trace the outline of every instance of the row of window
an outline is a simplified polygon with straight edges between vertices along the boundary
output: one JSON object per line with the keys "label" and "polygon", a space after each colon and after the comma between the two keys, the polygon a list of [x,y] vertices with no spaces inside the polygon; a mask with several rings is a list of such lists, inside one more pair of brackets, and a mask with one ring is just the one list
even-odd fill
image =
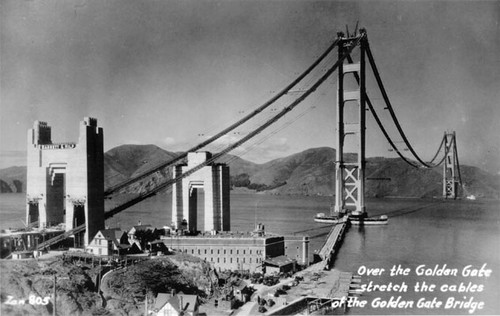
{"label": "row of window", "polygon": [[[102,239],[98,238],[94,239],[96,240],[96,245],[100,245],[102,244],[107,245],[111,244],[111,240]],[[103,241],[104,241],[104,243],[100,243]]]}
{"label": "row of window", "polygon": [[[230,250],[222,249],[224,255],[225,255],[229,253],[231,256],[233,253],[233,249],[228,249]],[[260,255],[262,254],[262,250],[257,250],[256,249],[255,254]],[[241,250],[241,254],[245,255],[246,254],[246,249]],[[201,255],[202,253],[201,249],[198,249],[197,252],[198,255]],[[219,249],[216,250],[217,253],[215,254],[219,255],[221,254],[221,250]],[[238,249],[236,249],[235,254],[238,255],[240,254],[240,250]],[[214,249],[210,249],[210,254],[213,255],[214,253]],[[191,249],[191,254],[195,254],[195,249]],[[204,254],[206,254],[208,253],[208,249],[204,249]],[[252,251],[250,248],[249,253],[251,255],[252,255]],[[187,252],[187,250],[184,250],[184,252]]]}
{"label": "row of window", "polygon": [[[98,248],[97,251],[98,249],[97,253],[98,255],[102,255],[102,248]],[[94,253],[94,249],[91,248],[86,251],[90,250],[90,253],[94,254],[92,253]]]}
{"label": "row of window", "polygon": [[[220,260],[222,258],[217,257],[217,258],[210,257],[210,258],[205,257],[204,260],[207,261],[210,259],[210,262],[214,262],[221,263]],[[256,258],[255,261],[255,263],[260,263],[262,262],[262,258]],[[233,263],[233,259],[231,256],[229,259],[229,263]],[[227,260],[224,256],[222,264],[223,263],[227,263]],[[236,258],[235,262],[238,263],[240,263],[240,258]],[[242,258],[241,263],[246,263],[246,262],[245,258]],[[252,264],[252,258],[249,258],[249,259],[248,263]]]}
{"label": "row of window", "polygon": [[[185,249],[180,250],[185,253],[189,253],[193,255],[202,255],[202,251],[204,255],[210,254],[214,255],[214,254],[218,255],[223,254],[228,254],[233,255],[233,248],[228,250],[224,249],[222,251],[218,249],[214,251],[214,249],[203,249],[203,252],[200,248],[195,250],[194,248],[189,251]],[[221,257],[209,257],[205,256],[204,259],[207,261],[219,263],[226,263],[233,263],[233,257],[228,258],[224,257],[220,258]],[[236,263],[261,263],[263,259],[261,258],[244,258],[246,257],[240,258],[236,257],[234,261]],[[262,255],[262,250],[249,250],[248,254]],[[238,254],[246,255],[248,251],[244,250],[240,250],[238,249],[234,251],[237,256]]]}

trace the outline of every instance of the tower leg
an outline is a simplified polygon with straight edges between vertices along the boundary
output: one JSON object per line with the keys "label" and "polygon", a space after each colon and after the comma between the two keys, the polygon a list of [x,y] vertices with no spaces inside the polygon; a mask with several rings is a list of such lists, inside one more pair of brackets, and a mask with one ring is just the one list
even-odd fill
{"label": "tower leg", "polygon": [[[354,213],[359,214],[365,213],[364,195],[365,187],[365,169],[366,161],[365,154],[366,106],[365,101],[366,97],[365,88],[365,51],[367,43],[363,33],[361,44],[361,54],[359,63],[343,65],[342,62],[339,66],[336,115],[337,113],[336,136],[336,142],[337,146],[335,166],[335,176],[336,194],[334,211],[339,213],[349,209]],[[352,45],[357,38],[340,38],[338,46],[338,56],[339,60],[345,58],[345,54],[348,54],[347,46]],[[345,91],[344,80],[344,76],[349,73],[353,73],[359,80],[359,89],[352,91]],[[345,152],[345,145],[348,139],[353,139],[345,136],[354,136],[354,142],[356,143],[356,159],[353,161],[348,161]],[[351,103],[355,103],[357,113],[356,118],[357,122],[344,122],[346,115],[347,106],[351,106]]]}

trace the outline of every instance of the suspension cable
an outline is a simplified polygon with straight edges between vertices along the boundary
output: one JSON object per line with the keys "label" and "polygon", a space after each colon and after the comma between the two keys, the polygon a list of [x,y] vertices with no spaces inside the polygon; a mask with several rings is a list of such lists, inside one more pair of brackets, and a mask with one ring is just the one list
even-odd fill
{"label": "suspension cable", "polygon": [[436,167],[431,165],[424,162],[417,154],[409,142],[397,119],[391,104],[389,100],[388,96],[381,79],[369,46],[367,44],[366,50],[369,61],[375,76],[377,82],[385,102],[387,107],[396,126],[402,138],[406,145],[413,155],[423,166],[427,168],[431,168]]}
{"label": "suspension cable", "polygon": [[[391,146],[397,153],[401,159],[402,159],[408,164],[416,168],[419,166],[413,163],[404,156],[397,147],[389,135],[384,127],[373,106],[366,92],[365,93],[366,102],[374,118],[385,137]],[[354,75],[358,84],[359,84],[360,80],[359,76],[355,71]],[[352,57],[348,54],[347,59],[349,63],[353,63],[353,61]],[[368,42],[367,45],[368,47]]]}
{"label": "suspension cable", "polygon": [[[266,128],[277,121],[282,117],[292,110],[318,88],[324,81],[330,77],[332,73],[336,70],[346,57],[344,56],[337,61],[318,81],[302,95],[293,102],[278,113],[258,128],[251,132],[240,140],[229,146],[225,149],[219,153],[213,156],[211,160],[213,161],[224,154],[228,152],[241,145],[261,132]],[[348,54],[360,43],[361,39],[365,37],[365,35],[360,35],[354,42],[352,46],[348,50]]]}
{"label": "suspension cable", "polygon": [[339,39],[335,39],[333,43],[326,49],[324,53],[319,56],[317,60],[298,77],[274,96],[262,105],[244,117],[215,135],[197,145],[182,153],[179,156],[164,163],[159,164],[140,175],[116,185],[105,191],[105,196],[109,195],[156,172],[160,169],[165,168],[185,158],[188,152],[194,152],[202,148],[246,122],[264,110],[284,95],[285,95],[304,78],[328,56],[333,49],[337,46]]}
{"label": "suspension cable", "polygon": [[[292,110],[318,88],[323,82],[327,80],[344,60],[346,56],[345,54],[342,58],[338,59],[336,63],[302,95],[262,125],[238,141],[227,147],[219,153],[215,154],[209,159],[202,163],[186,171],[173,179],[165,181],[154,188],[150,191],[140,195],[125,203],[112,209],[105,214],[105,217],[108,218],[125,209],[140,202],[145,199],[154,195],[161,190],[176,183],[177,182],[206,166],[214,162],[218,159],[232,150],[238,147],[261,132],[284,116]],[[347,50],[347,55],[351,53],[352,51],[366,35],[362,33]]]}
{"label": "suspension cable", "polygon": [[463,186],[461,174],[459,161],[458,158],[458,153],[457,149],[455,133],[454,135],[454,152],[457,165],[457,170],[458,172],[460,185]]}
{"label": "suspension cable", "polygon": [[[445,143],[445,137],[446,137],[445,135],[442,139],[441,143],[436,153],[429,163],[433,163],[436,158],[441,150],[441,149]],[[438,166],[443,162],[441,162],[437,164],[434,166]],[[443,161],[445,159],[441,160]],[[446,152],[445,155],[446,157]]]}
{"label": "suspension cable", "polygon": [[435,166],[439,166],[443,163],[445,159],[447,154],[448,154],[449,151],[450,150],[445,148],[445,153],[441,160],[436,164],[435,165]]}

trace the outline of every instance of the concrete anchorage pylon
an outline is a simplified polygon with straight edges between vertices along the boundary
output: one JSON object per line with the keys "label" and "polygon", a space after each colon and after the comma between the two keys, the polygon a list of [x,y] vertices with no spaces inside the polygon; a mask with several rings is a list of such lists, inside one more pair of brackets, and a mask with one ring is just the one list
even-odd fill
{"label": "concrete anchorage pylon", "polygon": [[[360,59],[358,63],[348,64],[341,63],[338,68],[338,78],[337,105],[336,112],[337,116],[336,129],[336,143],[337,145],[335,167],[335,182],[336,188],[334,212],[338,214],[351,210],[353,214],[365,214],[364,193],[365,181],[364,177],[365,171],[365,139],[366,121],[365,123],[366,109],[365,76],[365,51],[367,43],[366,35],[361,40]],[[345,57],[348,47],[354,44],[358,37],[353,37],[345,38],[343,34],[339,32],[338,55],[339,60]],[[344,91],[344,76],[349,73],[358,74],[360,79],[359,84],[359,89],[352,91]],[[356,151],[356,161],[347,161],[345,153],[346,136],[353,136],[355,142],[357,142]],[[346,106],[353,104],[357,107],[357,122],[344,122],[344,110]],[[347,124],[352,129],[346,129]]]}
{"label": "concrete anchorage pylon", "polygon": [[[172,224],[175,229],[183,229],[195,234],[201,228],[205,231],[213,232],[220,231],[230,231],[230,184],[229,167],[224,164],[218,164],[214,163],[204,167],[174,184],[172,194]],[[188,154],[187,159],[187,165],[178,165],[174,167],[173,176],[175,178],[192,168],[212,158],[211,153],[207,152],[193,152]],[[198,207],[197,190],[204,189],[204,213],[203,215],[204,227],[199,227],[197,219],[198,217]]]}
{"label": "concrete anchorage pylon", "polygon": [[76,248],[88,245],[97,232],[104,227],[104,164],[103,141],[103,128],[98,126],[95,118],[86,117],[80,124],[79,137],[78,142],[53,143],[51,136],[51,127],[45,122],[35,121],[33,128],[28,131],[27,145],[27,187],[26,220],[28,224],[35,224],[42,228],[58,225],[64,223],[66,232],[85,223],[86,231],[74,236]]}
{"label": "concrete anchorage pylon", "polygon": [[456,137],[455,132],[449,133],[445,132],[444,139],[445,137],[445,157],[443,167],[443,197],[446,199],[456,199],[457,197],[458,180],[457,179],[457,169],[456,144]]}

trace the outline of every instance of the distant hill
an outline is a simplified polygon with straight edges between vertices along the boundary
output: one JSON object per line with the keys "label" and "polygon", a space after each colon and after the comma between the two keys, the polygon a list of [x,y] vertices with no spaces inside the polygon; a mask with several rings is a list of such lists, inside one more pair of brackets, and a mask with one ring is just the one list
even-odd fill
{"label": "distant hill", "polygon": [[[232,155],[226,155],[217,161],[222,162],[229,162],[232,185],[238,187],[244,187],[273,194],[330,195],[334,192],[335,156],[335,150],[327,147],[309,149],[286,157],[273,160],[263,164],[257,164]],[[373,157],[367,159],[366,172],[366,194],[370,197],[384,197],[388,196],[409,197],[417,197],[440,196],[442,192],[442,168],[431,169],[413,168],[398,158]],[[177,156],[178,153],[170,152],[153,145],[123,145],[112,149],[105,153],[105,186],[109,187],[118,184]],[[461,171],[465,194],[473,194],[479,197],[500,198],[500,176],[490,174],[476,167],[461,165]],[[0,170],[0,183],[2,192],[24,192],[26,180],[26,167],[13,167]],[[171,170],[165,170],[157,175],[157,182],[171,177]],[[134,192],[137,188],[133,187],[126,192]],[[350,159],[356,158],[351,154]]]}
{"label": "distant hill", "polygon": [[335,150],[331,148],[323,147],[321,148],[309,149],[305,151],[282,158],[276,159],[262,165],[256,173],[252,174],[250,178],[252,182],[265,184],[271,187],[275,187],[271,192],[281,194],[299,194],[310,195],[315,194],[330,195],[334,192]]}
{"label": "distant hill", "polygon": [[[309,149],[287,157],[274,160],[258,166],[257,171],[249,174],[249,178],[252,183],[264,184],[269,187],[274,187],[269,191],[276,194],[328,195],[332,195],[335,190],[335,150],[327,147]],[[395,196],[420,197],[438,195],[442,194],[442,179],[440,174],[433,170],[413,168],[400,159],[380,158],[368,158],[365,171],[366,183],[366,195],[372,197]],[[355,154],[347,155],[348,160],[355,160]],[[232,174],[236,174],[240,171],[232,171]]]}
{"label": "distant hill", "polygon": [[4,169],[0,169],[0,193],[18,193],[25,192],[26,188],[25,186],[26,182],[26,166],[14,166]]}
{"label": "distant hill", "polygon": [[105,153],[104,164],[105,172],[105,187],[109,187],[115,185],[151,169],[163,162],[169,161],[177,156],[177,154],[166,151],[154,145],[121,145],[110,150]]}

